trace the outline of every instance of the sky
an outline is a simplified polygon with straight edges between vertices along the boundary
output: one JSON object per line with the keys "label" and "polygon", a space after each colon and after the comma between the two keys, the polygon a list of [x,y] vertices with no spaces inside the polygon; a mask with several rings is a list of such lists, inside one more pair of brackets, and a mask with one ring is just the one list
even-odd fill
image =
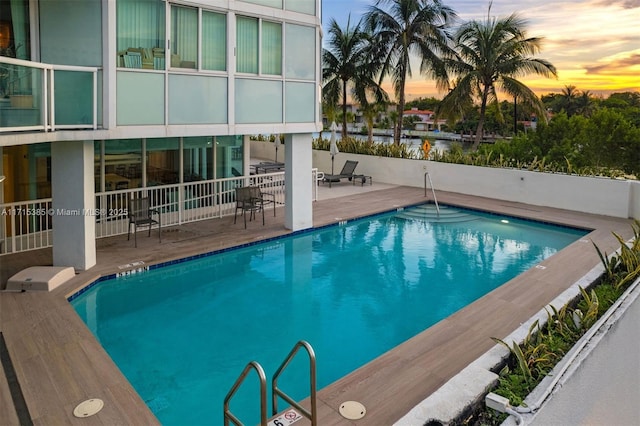
{"label": "sky", "polygon": [[[506,17],[514,13],[527,21],[526,31],[529,37],[543,37],[542,50],[535,56],[552,62],[558,72],[558,78],[524,77],[520,79],[539,95],[561,92],[567,86],[572,85],[581,91],[588,91],[593,95],[606,96],[613,92],[640,91],[640,0],[576,0],[564,1],[542,0],[492,0],[491,17]],[[375,0],[322,0],[322,20],[325,30],[332,17],[344,28],[350,14],[352,25],[365,13]],[[453,9],[461,21],[486,20],[489,1],[459,0],[442,0],[443,4]],[[408,82],[406,92],[407,98],[428,97],[442,98],[443,94],[438,92],[433,83],[418,75],[415,65],[416,72]],[[392,95],[391,86],[387,83],[383,84],[388,93]]]}

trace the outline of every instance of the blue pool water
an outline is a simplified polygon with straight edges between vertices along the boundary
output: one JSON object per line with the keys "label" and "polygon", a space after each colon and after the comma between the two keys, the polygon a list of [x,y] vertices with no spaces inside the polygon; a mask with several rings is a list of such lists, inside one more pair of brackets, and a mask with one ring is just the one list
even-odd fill
{"label": "blue pool water", "polygon": [[[585,235],[583,231],[446,207],[437,221],[431,204],[278,239],[128,276],[101,282],[70,302],[118,366],[164,425],[221,424],[223,399],[246,364],[254,359],[263,365],[268,381],[297,341],[308,340],[317,354],[318,384],[320,389],[438,322]],[[257,379],[252,372],[232,402],[231,409],[246,424],[257,424]],[[308,396],[308,360],[299,355],[279,380],[280,386],[297,400]]]}

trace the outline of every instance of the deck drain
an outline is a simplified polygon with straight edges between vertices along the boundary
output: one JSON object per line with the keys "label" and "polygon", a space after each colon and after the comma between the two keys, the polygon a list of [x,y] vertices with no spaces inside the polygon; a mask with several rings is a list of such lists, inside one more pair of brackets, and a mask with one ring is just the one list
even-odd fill
{"label": "deck drain", "polygon": [[103,400],[94,398],[82,402],[76,406],[73,412],[74,416],[81,418],[88,417],[96,414],[103,408],[104,404]]}
{"label": "deck drain", "polygon": [[355,401],[347,401],[342,403],[339,409],[340,414],[347,419],[352,420],[356,420],[360,419],[364,417],[366,413],[366,409],[362,403]]}

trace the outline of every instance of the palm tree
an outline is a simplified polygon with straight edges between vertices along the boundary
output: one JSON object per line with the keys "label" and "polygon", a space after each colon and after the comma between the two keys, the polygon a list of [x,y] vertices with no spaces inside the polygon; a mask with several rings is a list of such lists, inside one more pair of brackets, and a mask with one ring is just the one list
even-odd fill
{"label": "palm tree", "polygon": [[369,38],[366,33],[361,30],[361,21],[352,27],[349,16],[346,27],[342,29],[334,18],[329,25],[327,47],[323,51],[323,96],[325,105],[337,105],[342,97],[342,138],[347,136],[347,117],[348,83],[369,74],[362,69],[367,65],[370,46],[368,42]]}
{"label": "palm tree", "polygon": [[586,117],[591,117],[596,109],[596,105],[594,97],[589,90],[581,92],[579,97],[577,101],[578,106],[576,112]]}
{"label": "palm tree", "polygon": [[368,138],[368,143],[371,144],[373,143],[373,134],[374,122],[376,118],[384,108],[387,102],[382,102],[368,103],[364,104],[360,103],[360,110],[367,126]]}
{"label": "palm tree", "polygon": [[394,128],[394,143],[399,144],[405,104],[405,88],[407,78],[413,75],[409,58],[414,54],[420,59],[420,74],[426,74],[434,79],[439,90],[448,88],[448,79],[446,69],[440,55],[448,51],[450,38],[448,31],[456,16],[453,10],[441,4],[440,0],[377,0],[365,15],[366,28],[373,33],[377,50],[375,54],[381,61],[381,80],[388,75],[391,79],[398,104],[397,107],[398,119]]}
{"label": "palm tree", "polygon": [[532,109],[542,121],[547,119],[543,104],[534,92],[516,78],[529,74],[535,74],[547,77],[557,76],[556,68],[546,60],[533,57],[540,49],[542,38],[528,37],[524,29],[526,22],[513,14],[506,18],[497,19],[488,17],[484,22],[474,20],[463,24],[455,34],[456,56],[447,59],[447,66],[457,78],[455,86],[444,98],[438,112],[447,115],[460,111],[462,105],[469,105],[475,97],[480,99],[480,108],[473,149],[477,149],[482,138],[486,112],[488,103],[498,103],[497,90],[502,91],[511,98],[517,98],[519,103]]}
{"label": "palm tree", "polygon": [[560,99],[560,107],[565,110],[565,111],[569,117],[577,113],[580,95],[580,91],[576,87],[572,85],[566,85],[562,92]]}

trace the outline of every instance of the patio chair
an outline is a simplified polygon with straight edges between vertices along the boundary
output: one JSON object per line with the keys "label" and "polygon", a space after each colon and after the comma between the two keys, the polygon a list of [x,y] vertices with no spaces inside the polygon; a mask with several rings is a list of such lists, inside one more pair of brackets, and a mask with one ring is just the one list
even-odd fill
{"label": "patio chair", "polygon": [[[131,228],[133,225],[134,231],[134,235],[135,247],[137,247],[137,228],[143,226],[148,226],[148,236],[151,236],[151,227],[157,224],[158,228],[159,242],[161,242],[161,220],[159,211],[150,207],[150,202],[148,197],[141,198],[134,198],[129,201],[129,206],[128,215],[129,219],[128,230],[128,241],[130,238]],[[157,220],[153,219],[153,215],[157,215]]]}
{"label": "patio chair", "polygon": [[249,186],[241,187],[235,188],[236,196],[236,209],[234,215],[234,224],[236,223],[238,210],[241,210],[243,215],[245,230],[247,226],[246,213],[249,212],[250,217],[250,221],[255,217],[255,212],[262,212],[262,217],[263,225],[265,224],[264,209],[265,204],[268,204],[272,200],[265,200],[267,194],[263,194],[259,187]]}
{"label": "patio chair", "polygon": [[347,179],[352,180],[355,175],[354,173],[359,161],[347,160],[339,174],[334,175],[325,173],[322,182],[328,182],[330,187],[333,182],[339,182],[343,179]]}

